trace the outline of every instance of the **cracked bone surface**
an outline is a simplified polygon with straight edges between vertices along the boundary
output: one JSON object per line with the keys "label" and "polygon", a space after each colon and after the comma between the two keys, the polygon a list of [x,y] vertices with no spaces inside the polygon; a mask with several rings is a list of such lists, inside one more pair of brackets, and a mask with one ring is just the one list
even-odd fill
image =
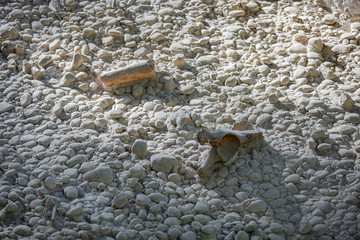
{"label": "cracked bone surface", "polygon": [[133,82],[138,80],[155,77],[156,76],[155,67],[155,62],[152,60],[147,60],[149,61],[144,61],[137,63],[132,64],[116,70],[103,73],[100,76],[100,80],[103,84],[106,89],[110,89],[110,88],[115,86]]}
{"label": "cracked bone surface", "polygon": [[225,164],[233,159],[238,154],[242,147],[246,147],[250,143],[257,141],[263,140],[263,136],[261,131],[255,130],[250,130],[238,131],[221,128],[214,131],[210,131],[206,129],[202,129],[198,136],[198,142],[203,145],[207,143],[211,145],[211,149],[205,151],[203,156],[205,156],[203,162],[198,170],[199,177],[205,177],[209,176],[215,165],[217,163],[221,162]]}

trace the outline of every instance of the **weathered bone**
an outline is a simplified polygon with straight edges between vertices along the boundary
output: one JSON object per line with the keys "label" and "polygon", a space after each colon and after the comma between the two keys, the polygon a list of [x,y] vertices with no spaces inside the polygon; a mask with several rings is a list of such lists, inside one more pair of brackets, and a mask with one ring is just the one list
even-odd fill
{"label": "weathered bone", "polygon": [[261,131],[254,130],[238,131],[226,129],[221,128],[214,131],[210,131],[206,129],[202,129],[202,130],[198,135],[198,142],[203,145],[207,143],[211,144],[211,150],[208,152],[204,161],[198,170],[199,177],[207,177],[214,167],[216,163],[221,162],[226,163],[233,160],[235,156],[239,153],[241,147],[256,140],[262,140],[263,136]]}
{"label": "weathered bone", "polygon": [[100,80],[106,89],[111,89],[111,87],[128,83],[135,82],[133,81],[149,78],[155,77],[156,75],[155,68],[155,64],[153,60],[147,60],[149,61],[145,61],[137,63],[112,71],[104,73],[103,73],[99,76]]}

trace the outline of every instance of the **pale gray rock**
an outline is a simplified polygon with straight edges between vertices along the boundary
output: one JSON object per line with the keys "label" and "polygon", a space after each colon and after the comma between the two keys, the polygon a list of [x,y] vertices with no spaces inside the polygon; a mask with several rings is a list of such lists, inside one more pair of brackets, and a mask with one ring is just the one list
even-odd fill
{"label": "pale gray rock", "polygon": [[298,174],[292,174],[288,176],[284,179],[285,184],[286,183],[292,183],[296,184],[300,183],[301,178],[300,177]]}
{"label": "pale gray rock", "polygon": [[315,236],[321,236],[325,234],[328,230],[329,227],[325,224],[318,224],[314,226],[311,231]]}
{"label": "pale gray rock", "polygon": [[106,184],[108,184],[113,181],[113,174],[111,168],[110,168],[106,166],[99,166],[93,170],[90,171],[85,173],[84,175],[84,179],[90,182],[102,182]]}
{"label": "pale gray rock", "polygon": [[235,240],[248,240],[250,239],[248,233],[244,231],[239,231],[235,236]]}
{"label": "pale gray rock", "polygon": [[68,116],[65,112],[63,108],[60,104],[56,104],[53,108],[52,111],[54,115],[58,118],[62,120],[64,120],[68,118]]}
{"label": "pale gray rock", "polygon": [[116,236],[115,239],[118,240],[128,240],[128,238],[127,234],[123,231],[119,231]]}
{"label": "pale gray rock", "polygon": [[272,118],[273,117],[269,114],[266,113],[261,115],[256,119],[256,125],[263,127],[265,127],[271,122]]}
{"label": "pale gray rock", "polygon": [[55,181],[54,177],[50,176],[46,178],[43,182],[44,187],[50,191],[54,191],[56,188],[57,184],[56,183],[56,179]]}
{"label": "pale gray rock", "polygon": [[193,231],[188,231],[183,233],[182,233],[180,237],[180,240],[196,240],[197,238],[196,232],[195,234]]}
{"label": "pale gray rock", "polygon": [[41,57],[40,55],[39,61],[40,62],[38,62],[41,67],[46,68],[46,66],[50,64],[53,61],[52,56],[48,55],[42,55]]}
{"label": "pale gray rock", "polygon": [[241,17],[245,16],[246,12],[244,10],[238,9],[240,10],[234,10],[229,12],[229,16],[236,18],[237,17]]}
{"label": "pale gray rock", "polygon": [[258,4],[254,1],[249,1],[251,2],[246,3],[246,8],[249,12],[253,13],[257,13],[255,12],[259,11],[260,8]]}
{"label": "pale gray rock", "polygon": [[163,202],[167,203],[169,199],[168,198],[168,197],[160,193],[151,193],[149,196],[151,200],[157,203]]}
{"label": "pale gray rock", "polygon": [[135,164],[134,166],[129,169],[130,174],[132,177],[141,179],[145,177],[146,173],[145,167],[144,169],[141,165],[137,164]]}
{"label": "pale gray rock", "polygon": [[174,60],[172,60],[175,66],[181,69],[185,67],[186,65],[186,60],[184,54],[176,54],[173,59]]}
{"label": "pale gray rock", "polygon": [[230,77],[226,79],[225,84],[226,86],[233,87],[237,85],[238,83],[238,79],[235,77]]}
{"label": "pale gray rock", "polygon": [[262,193],[262,197],[266,199],[276,199],[280,197],[280,193],[279,190],[275,189],[268,189],[263,195]]}
{"label": "pale gray rock", "polygon": [[344,118],[345,121],[352,124],[359,124],[360,122],[360,115],[356,113],[348,113],[350,114],[346,114]]}
{"label": "pale gray rock", "polygon": [[195,88],[193,85],[181,85],[179,91],[180,94],[186,95],[190,95],[195,92],[196,89]]}
{"label": "pale gray rock", "polygon": [[14,227],[13,232],[14,233],[21,236],[25,237],[26,236],[30,236],[32,232],[32,230],[29,226],[25,225],[18,225]]}
{"label": "pale gray rock", "polygon": [[170,228],[168,232],[168,235],[169,239],[178,239],[180,236],[182,232],[180,231],[181,230],[175,227],[177,226]]}
{"label": "pale gray rock", "polygon": [[279,234],[271,233],[268,235],[269,239],[274,240],[285,240],[286,238],[284,234]]}
{"label": "pale gray rock", "polygon": [[96,167],[93,163],[89,162],[83,162],[80,167],[79,170],[80,173],[85,173],[92,170],[96,168]]}
{"label": "pale gray rock", "polygon": [[320,68],[319,69],[320,72],[322,76],[326,79],[337,81],[339,79],[337,75],[335,74],[333,70],[328,67],[324,64],[321,64]]}
{"label": "pale gray rock", "polygon": [[338,150],[339,155],[343,158],[354,159],[356,159],[357,155],[353,150],[346,149],[342,149],[342,148]]}
{"label": "pale gray rock", "polygon": [[151,201],[149,196],[144,194],[138,194],[136,197],[136,204],[143,207],[147,207],[150,203]]}
{"label": "pale gray rock", "polygon": [[170,206],[166,211],[167,216],[170,217],[175,217],[180,218],[181,214],[180,210],[176,207],[172,206]]}
{"label": "pale gray rock", "polygon": [[342,93],[336,100],[339,106],[341,106],[346,111],[350,112],[352,111],[354,106],[354,102],[352,98],[347,94],[346,93]]}
{"label": "pale gray rock", "polygon": [[20,105],[24,107],[29,106],[27,105],[31,104],[32,100],[32,95],[29,93],[23,93],[25,94],[21,95],[20,100]]}
{"label": "pale gray rock", "polygon": [[66,216],[71,217],[69,218],[77,216],[84,214],[83,213],[84,208],[80,205],[77,205],[72,207],[66,212]]}
{"label": "pale gray rock", "polygon": [[299,228],[299,232],[302,234],[306,234],[310,232],[312,230],[312,226],[309,221],[308,218],[304,217],[303,217],[300,222]]}
{"label": "pale gray rock", "polygon": [[204,202],[198,201],[195,206],[194,209],[197,213],[207,213],[209,212],[209,208],[208,204]]}
{"label": "pale gray rock", "polygon": [[17,38],[18,38],[19,34],[19,30],[15,27],[10,25],[5,25],[5,24],[0,27],[0,39],[1,41],[8,40],[13,40]]}
{"label": "pale gray rock", "polygon": [[71,86],[74,82],[78,81],[78,80],[74,74],[70,72],[66,72],[68,73],[65,73],[63,77],[61,78],[60,82],[61,86]]}
{"label": "pale gray rock", "polygon": [[327,14],[327,16],[326,14],[322,20],[323,23],[328,25],[332,25],[336,23],[337,20],[335,16],[331,14]]}
{"label": "pale gray rock", "polygon": [[14,107],[13,105],[6,102],[0,102],[0,114],[7,112],[13,109]]}
{"label": "pale gray rock", "polygon": [[71,70],[77,70],[81,67],[84,62],[83,56],[81,54],[77,53],[75,53],[72,60],[71,66]]}
{"label": "pale gray rock", "polygon": [[60,48],[61,44],[61,40],[60,39],[56,39],[52,41],[49,45],[49,49],[50,51],[54,51],[59,48]]}
{"label": "pale gray rock", "polygon": [[319,154],[323,155],[329,153],[331,151],[332,147],[332,145],[327,143],[323,143],[319,144],[316,148],[316,150],[317,150]]}
{"label": "pale gray rock", "polygon": [[164,220],[164,224],[170,227],[173,226],[175,226],[180,225],[180,221],[175,217],[169,217]]}
{"label": "pale gray rock", "polygon": [[179,165],[178,161],[174,156],[170,154],[160,153],[161,154],[156,154],[152,155],[150,159],[151,163],[151,167],[154,171],[158,172],[162,172],[167,173],[176,172],[179,167]]}
{"label": "pale gray rock", "polygon": [[40,137],[37,141],[37,143],[43,146],[48,147],[53,140],[53,138],[49,136],[44,136]]}
{"label": "pale gray rock", "polygon": [[176,84],[174,80],[172,79],[174,78],[169,77],[165,77],[164,80],[165,81],[164,84],[164,90],[168,93],[172,93],[176,87]]}
{"label": "pale gray rock", "polygon": [[252,213],[257,213],[266,211],[267,207],[267,205],[265,201],[260,199],[253,199],[249,205],[245,208],[247,212],[248,211]]}
{"label": "pale gray rock", "polygon": [[147,152],[147,141],[146,141],[142,139],[136,139],[132,146],[132,151],[136,156],[140,158],[146,156]]}
{"label": "pale gray rock", "polygon": [[329,202],[325,201],[321,201],[323,200],[316,202],[314,205],[318,208],[325,213],[328,213],[329,212],[331,208],[331,204]]}
{"label": "pale gray rock", "polygon": [[182,184],[181,183],[181,178],[180,174],[176,173],[171,173],[170,175],[169,173],[168,180],[168,181],[172,182],[178,185]]}
{"label": "pale gray rock", "polygon": [[332,49],[333,52],[337,54],[348,54],[351,50],[353,46],[345,44],[337,44],[339,45],[335,45]]}
{"label": "pale gray rock", "polygon": [[126,194],[122,192],[121,192],[117,194],[112,201],[112,206],[119,209],[125,207],[128,203],[128,198]]}
{"label": "pale gray rock", "polygon": [[206,56],[202,56],[197,59],[196,62],[199,65],[205,65],[215,63],[217,63],[219,60],[216,56],[212,55],[204,55]]}
{"label": "pale gray rock", "polygon": [[301,67],[297,68],[294,72],[294,76],[297,80],[299,78],[303,78],[307,77],[307,72],[305,68]]}
{"label": "pale gray rock", "polygon": [[244,231],[249,232],[253,232],[258,229],[258,224],[256,222],[252,220],[253,221],[251,221],[247,224],[244,226]]}
{"label": "pale gray rock", "polygon": [[139,99],[143,94],[144,90],[144,87],[142,85],[136,84],[132,87],[132,95],[135,99]]}
{"label": "pale gray rock", "polygon": [[205,226],[201,227],[201,231],[206,234],[209,235],[211,235],[215,233],[216,232],[216,228],[211,224],[206,224],[208,225],[203,225]]}
{"label": "pale gray rock", "polygon": [[92,28],[84,28],[82,34],[85,39],[93,39],[95,37],[96,33],[96,31]]}
{"label": "pale gray rock", "polygon": [[80,155],[77,155],[71,158],[66,162],[67,166],[72,167],[73,167],[78,164],[81,164],[87,161],[88,160],[88,156],[83,154],[78,154]]}
{"label": "pale gray rock", "polygon": [[64,193],[65,197],[69,199],[73,199],[77,198],[79,193],[77,188],[73,186],[68,186],[64,188]]}
{"label": "pale gray rock", "polygon": [[347,204],[352,205],[356,205],[360,203],[360,199],[357,197],[352,195],[348,195],[344,198],[344,202]]}
{"label": "pale gray rock", "polygon": [[159,32],[157,32],[153,33],[150,37],[150,39],[155,41],[158,42],[162,41],[166,39],[166,36]]}

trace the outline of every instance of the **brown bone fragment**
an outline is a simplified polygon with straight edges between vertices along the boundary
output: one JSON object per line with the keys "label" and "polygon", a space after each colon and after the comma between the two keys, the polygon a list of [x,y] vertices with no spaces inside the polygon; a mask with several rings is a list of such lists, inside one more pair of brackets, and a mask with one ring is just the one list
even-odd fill
{"label": "brown bone fragment", "polygon": [[108,89],[114,86],[134,82],[134,81],[149,78],[155,77],[156,76],[155,69],[155,64],[153,60],[147,60],[149,61],[145,61],[137,63],[112,71],[103,73],[99,76],[100,80],[106,89]]}
{"label": "brown bone fragment", "polygon": [[221,162],[225,164],[230,161],[237,155],[241,148],[243,146],[252,142],[256,140],[262,140],[263,138],[262,132],[256,130],[252,130],[238,131],[226,129],[218,129],[214,131],[210,131],[206,129],[202,129],[202,130],[198,135],[198,142],[203,145],[207,143],[211,144],[211,150],[207,153],[204,161],[198,170],[199,177],[207,177],[210,173],[214,167],[216,163]]}

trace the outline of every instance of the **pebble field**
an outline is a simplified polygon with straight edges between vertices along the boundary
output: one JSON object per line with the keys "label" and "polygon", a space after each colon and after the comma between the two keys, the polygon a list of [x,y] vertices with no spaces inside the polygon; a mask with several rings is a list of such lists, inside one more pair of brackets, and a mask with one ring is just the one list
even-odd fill
{"label": "pebble field", "polygon": [[[201,239],[250,240],[359,240],[360,236],[360,22],[356,11],[360,12],[360,1],[212,0],[0,0],[0,239],[73,240],[78,239],[125,240],[129,239],[160,240],[170,239],[191,240]],[[197,172],[210,146],[198,144],[197,136],[201,129],[213,130],[220,127],[237,130],[260,130],[264,137],[263,143],[240,154],[231,162],[217,164],[207,177],[200,177]],[[115,70],[145,60],[155,60],[156,77],[104,89],[98,76],[102,73]]]}

